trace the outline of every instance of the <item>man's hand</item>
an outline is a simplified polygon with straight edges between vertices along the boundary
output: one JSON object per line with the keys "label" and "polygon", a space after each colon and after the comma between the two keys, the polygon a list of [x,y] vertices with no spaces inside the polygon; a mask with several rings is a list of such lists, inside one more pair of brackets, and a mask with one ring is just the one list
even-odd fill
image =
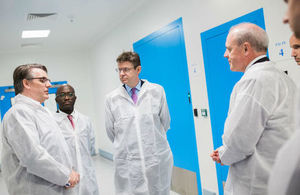
{"label": "man's hand", "polygon": [[221,164],[222,165],[224,164],[222,163],[221,162],[219,155],[218,149],[214,150],[210,155],[210,156],[212,159],[214,161]]}
{"label": "man's hand", "polygon": [[67,187],[65,188],[70,188],[75,186],[75,185],[79,183],[80,179],[80,175],[72,169],[72,171],[69,177],[70,178],[68,182],[70,185],[71,186]]}

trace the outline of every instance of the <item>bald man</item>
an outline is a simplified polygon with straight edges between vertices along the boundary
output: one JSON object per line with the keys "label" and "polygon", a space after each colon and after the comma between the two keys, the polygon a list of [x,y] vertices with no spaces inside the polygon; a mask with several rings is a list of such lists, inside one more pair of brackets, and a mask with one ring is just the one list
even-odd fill
{"label": "bald man", "polygon": [[296,89],[293,81],[282,72],[275,68],[275,63],[271,62],[266,55],[268,46],[268,38],[266,33],[263,29],[252,23],[241,23],[231,28],[227,37],[224,57],[228,59],[231,70],[245,73],[242,77],[235,85],[231,95],[228,115],[224,127],[224,133],[222,137],[223,145],[212,153],[211,156],[214,161],[230,166],[227,179],[224,190],[224,195],[263,195],[267,194],[267,184],[271,168],[274,162],[277,152],[284,142],[289,138],[292,133],[294,100],[294,94]]}

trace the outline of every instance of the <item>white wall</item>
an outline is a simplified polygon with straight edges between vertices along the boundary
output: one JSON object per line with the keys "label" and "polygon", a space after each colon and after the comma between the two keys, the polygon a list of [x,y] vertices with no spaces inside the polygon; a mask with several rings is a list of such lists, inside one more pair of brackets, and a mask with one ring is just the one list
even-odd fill
{"label": "white wall", "polygon": [[[263,0],[242,1],[240,0],[212,0],[208,1],[192,0],[180,1],[182,0],[153,0],[147,2],[137,11],[127,18],[115,29],[100,40],[97,43],[91,50],[91,68],[94,80],[94,95],[98,100],[95,106],[97,111],[96,116],[99,120],[97,124],[100,130],[99,135],[101,138],[99,145],[102,149],[113,153],[113,148],[106,136],[104,129],[104,108],[103,104],[105,95],[120,84],[118,76],[113,70],[116,66],[115,58],[123,51],[128,50],[132,50],[132,44],[142,38],[166,25],[180,17],[183,17],[183,23],[186,46],[187,57],[190,74],[190,82],[194,108],[209,108],[208,103],[204,69],[200,37],[200,33],[216,26],[263,7],[265,14],[266,28],[271,41],[269,54],[271,58],[279,62],[281,69],[293,69],[292,76],[295,81],[299,81],[299,71],[294,63],[289,56],[290,51],[288,44],[284,48],[287,55],[283,57],[278,56],[278,48],[275,43],[284,40],[288,42],[290,31],[288,26],[282,24],[282,20],[286,7],[283,1]],[[209,154],[213,150],[213,146],[210,122],[210,118],[197,117],[195,122],[202,187],[208,190],[218,192],[215,166],[210,159]],[[193,75],[191,66],[196,67],[198,73]],[[291,63],[291,66],[282,66],[282,61]]]}
{"label": "white wall", "polygon": [[0,54],[0,86],[6,86],[13,85],[13,79],[12,77],[14,69],[19,65],[29,63],[40,63],[46,65],[48,71],[48,75],[51,81],[66,81],[74,87],[76,92],[77,98],[75,106],[79,111],[89,116],[95,124],[94,103],[94,99],[91,95],[92,91],[92,79],[90,76],[90,71],[89,67],[90,63],[86,52],[82,51],[77,51],[75,52],[52,52],[40,53],[36,52],[24,53],[14,53]]}

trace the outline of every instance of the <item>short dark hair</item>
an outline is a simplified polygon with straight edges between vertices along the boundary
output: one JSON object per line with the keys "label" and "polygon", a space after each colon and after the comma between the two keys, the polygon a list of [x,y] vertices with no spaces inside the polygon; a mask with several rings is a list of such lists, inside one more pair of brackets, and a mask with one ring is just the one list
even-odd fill
{"label": "short dark hair", "polygon": [[58,87],[56,93],[56,97],[58,94],[61,90],[61,89],[65,87],[69,87],[70,89],[74,91],[74,95],[75,94],[75,90],[71,85],[66,83],[67,84],[64,84]]}
{"label": "short dark hair", "polygon": [[14,70],[13,77],[15,91],[15,95],[17,95],[22,92],[23,92],[24,87],[23,84],[23,79],[29,79],[31,75],[31,69],[36,68],[38,68],[44,70],[47,74],[47,69],[44,65],[38,64],[24,64],[26,65],[21,65],[19,66]]}
{"label": "short dark hair", "polygon": [[131,62],[133,64],[134,68],[139,67],[137,66],[141,66],[140,59],[139,55],[137,53],[129,51],[125,52],[123,52],[123,53],[119,55],[116,61],[118,62],[116,63]]}

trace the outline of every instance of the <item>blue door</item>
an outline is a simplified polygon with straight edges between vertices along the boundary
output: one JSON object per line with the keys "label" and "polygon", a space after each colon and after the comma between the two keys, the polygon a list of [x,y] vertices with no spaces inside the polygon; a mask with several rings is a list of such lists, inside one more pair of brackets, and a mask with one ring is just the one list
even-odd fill
{"label": "blue door", "polygon": [[171,117],[171,128],[168,132],[168,140],[173,153],[175,166],[195,172],[197,176],[198,193],[201,194],[201,187],[198,160],[196,140],[190,91],[189,79],[184,40],[182,22],[181,18],[158,30],[133,44],[133,48],[141,56],[142,71],[140,76],[152,82],[160,84],[164,87],[166,94]]}
{"label": "blue door", "polygon": [[15,96],[14,87],[12,86],[7,86],[5,87],[0,87],[0,106],[1,120],[1,122],[3,118],[5,113],[9,110],[12,105],[12,100]]}
{"label": "blue door", "polygon": [[[242,73],[236,72],[231,72],[228,61],[224,57],[226,37],[231,26],[235,25],[242,22],[249,22],[254,23],[265,29],[263,10],[262,8],[226,23],[209,30],[201,33],[201,37],[203,54],[205,71],[209,104],[212,132],[213,138],[214,150],[222,145],[222,138],[224,125],[228,110],[231,91],[236,82],[242,77]],[[223,182],[225,182],[227,177],[228,167],[217,164],[216,165],[218,181],[219,194],[223,195]]]}

